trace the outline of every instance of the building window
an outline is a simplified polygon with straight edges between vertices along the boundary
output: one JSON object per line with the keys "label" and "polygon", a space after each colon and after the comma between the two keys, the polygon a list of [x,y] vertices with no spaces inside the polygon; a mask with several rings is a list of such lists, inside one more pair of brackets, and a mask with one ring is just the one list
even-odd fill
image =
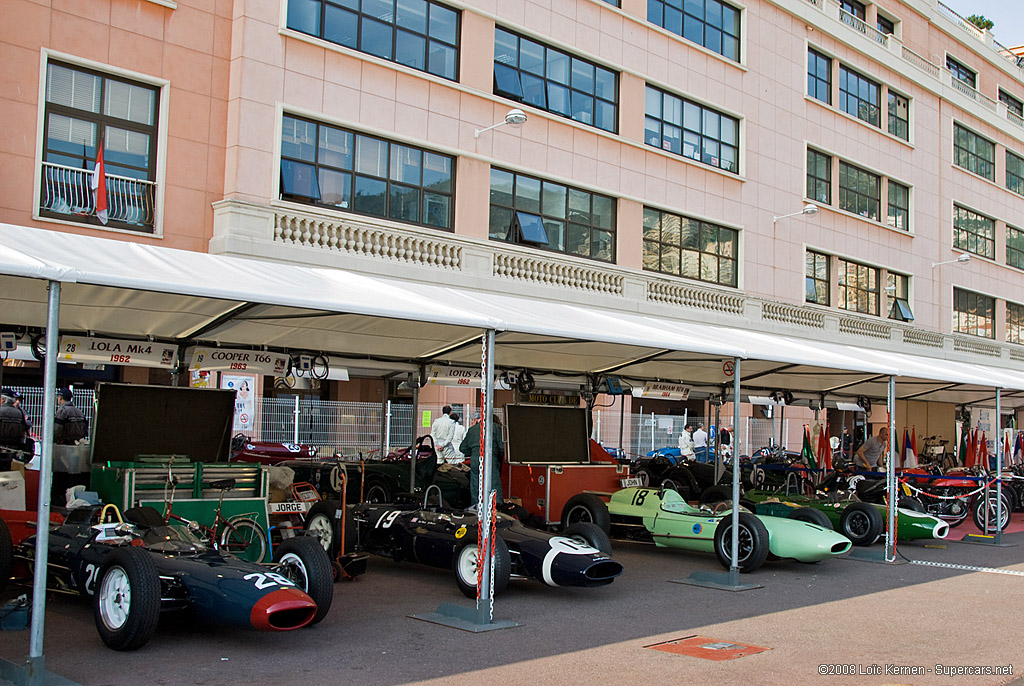
{"label": "building window", "polygon": [[880,196],[881,180],[879,176],[844,162],[840,160],[839,169],[839,205],[840,209],[868,218],[878,221],[880,217]]}
{"label": "building window", "polygon": [[646,93],[645,143],[731,172],[738,173],[738,151],[739,121],[732,117],[648,85]]}
{"label": "building window", "polygon": [[[41,216],[153,234],[155,217],[155,187],[158,135],[159,88],[69,64],[49,62],[46,69],[46,79],[42,163],[42,180],[39,211]],[[103,150],[106,213],[104,222],[98,215],[91,183],[100,145]]]}
{"label": "building window", "polygon": [[954,206],[954,247],[963,250],[992,259],[994,258],[994,242],[995,224],[994,220],[959,206]]}
{"label": "building window", "polygon": [[652,23],[721,55],[738,62],[740,50],[740,10],[717,0],[647,0],[647,19]]}
{"label": "building window", "polygon": [[909,276],[887,271],[886,280],[886,297],[888,318],[906,322],[913,321],[914,317],[909,302]]}
{"label": "building window", "polygon": [[826,103],[831,104],[831,59],[811,48],[808,54],[808,94],[812,97]]}
{"label": "building window", "polygon": [[289,0],[287,23],[288,28],[419,70],[452,80],[457,80],[459,57],[459,13],[442,4],[425,0],[323,0]]}
{"label": "building window", "polygon": [[888,92],[888,132],[892,135],[905,140],[909,140],[909,99],[890,90]]}
{"label": "building window", "polygon": [[831,157],[809,148],[807,154],[807,197],[815,201],[831,205]]}
{"label": "building window", "polygon": [[843,111],[875,126],[880,126],[880,99],[881,89],[880,85],[841,64],[840,66],[839,81],[840,107]]}
{"label": "building window", "polygon": [[994,339],[994,298],[954,287],[954,317],[953,328],[954,332],[990,338]]}
{"label": "building window", "polygon": [[495,33],[494,78],[494,93],[611,132],[616,132],[617,96],[617,73],[587,61],[497,27]]}
{"label": "building window", "polygon": [[1007,248],[1007,264],[1016,268],[1024,270],[1024,231],[1023,231],[1007,224],[1006,250]]}
{"label": "building window", "polygon": [[1024,118],[1024,102],[1000,88],[998,91],[998,97],[999,101],[1005,104],[1009,112],[1016,115],[1018,117]]}
{"label": "building window", "polygon": [[905,231],[909,230],[909,187],[889,179],[888,184],[888,225],[894,228]]}
{"label": "building window", "polygon": [[856,0],[839,0],[840,8],[844,11],[863,21],[866,17],[866,5]]}
{"label": "building window", "polygon": [[994,163],[995,153],[995,144],[959,124],[954,125],[954,144],[955,164],[961,167],[990,180],[995,181],[995,167]]}
{"label": "building window", "polygon": [[1007,327],[1006,338],[1007,342],[1017,344],[1024,344],[1024,305],[1008,302],[1006,303],[1007,313]]}
{"label": "building window", "polygon": [[977,73],[973,70],[951,57],[947,56],[946,66],[951,72],[953,77],[973,89],[976,89],[977,79]]}
{"label": "building window", "polygon": [[532,246],[612,263],[615,258],[615,203],[613,198],[541,179],[492,168],[490,180],[490,210],[489,235],[490,239]]}
{"label": "building window", "polygon": [[895,35],[895,22],[892,20],[878,13],[877,18],[877,30],[881,33],[887,35]]}
{"label": "building window", "polygon": [[455,158],[427,150],[286,115],[283,119],[280,179],[280,198],[438,228],[452,229]]}
{"label": "building window", "polygon": [[840,309],[866,314],[879,315],[879,269],[840,259],[838,263],[838,305]]}
{"label": "building window", "polygon": [[812,251],[807,251],[805,262],[805,298],[806,302],[827,306],[830,304],[830,256]]}
{"label": "building window", "polygon": [[1006,187],[1015,193],[1024,196],[1024,159],[1008,151],[1006,152]]}
{"label": "building window", "polygon": [[737,279],[738,231],[706,222],[651,208],[644,207],[644,269],[727,286],[736,287]]}

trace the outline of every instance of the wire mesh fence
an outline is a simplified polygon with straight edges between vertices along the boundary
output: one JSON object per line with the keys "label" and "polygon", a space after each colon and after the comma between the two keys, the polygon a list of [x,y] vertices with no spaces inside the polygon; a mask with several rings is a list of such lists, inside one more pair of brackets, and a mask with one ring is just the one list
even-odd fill
{"label": "wire mesh fence", "polygon": [[[45,400],[43,388],[35,387],[23,387],[13,386],[12,389],[21,395],[20,406],[31,423],[31,433],[37,438],[42,437],[42,432]],[[83,412],[88,422],[88,426],[92,428],[94,390],[73,389],[73,403]]]}

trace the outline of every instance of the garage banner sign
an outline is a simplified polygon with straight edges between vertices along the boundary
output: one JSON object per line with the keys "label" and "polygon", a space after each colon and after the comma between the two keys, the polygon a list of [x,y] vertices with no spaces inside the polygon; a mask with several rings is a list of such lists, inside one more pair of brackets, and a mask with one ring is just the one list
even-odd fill
{"label": "garage banner sign", "polygon": [[692,387],[678,384],[659,382],[648,382],[644,384],[640,397],[654,398],[683,401],[687,400]]}
{"label": "garage banner sign", "polygon": [[215,348],[199,346],[193,346],[187,350],[186,359],[191,358],[189,369],[193,371],[228,371],[277,376],[284,376],[289,368],[289,358],[286,354],[240,349]]}
{"label": "garage banner sign", "polygon": [[427,385],[452,386],[458,386],[474,388],[481,388],[483,372],[479,368],[443,366],[439,365],[432,365],[427,368],[426,381]]}
{"label": "garage banner sign", "polygon": [[177,349],[175,345],[145,341],[74,336],[67,335],[60,338],[58,359],[62,362],[72,363],[103,364],[122,366],[155,367],[173,368]]}

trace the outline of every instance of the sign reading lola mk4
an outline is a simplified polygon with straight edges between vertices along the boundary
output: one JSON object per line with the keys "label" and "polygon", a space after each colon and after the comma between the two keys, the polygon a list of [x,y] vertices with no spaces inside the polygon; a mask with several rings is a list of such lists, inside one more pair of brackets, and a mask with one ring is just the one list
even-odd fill
{"label": "sign reading lola mk4", "polygon": [[58,358],[61,362],[109,364],[123,366],[158,367],[172,367],[176,356],[176,345],[133,340],[83,337],[75,336],[61,336],[60,341]]}
{"label": "sign reading lola mk4", "polygon": [[187,350],[186,357],[191,359],[190,369],[194,371],[243,371],[248,373],[278,376],[284,376],[288,369],[289,358],[286,354],[240,349],[214,348],[198,346],[193,346]]}

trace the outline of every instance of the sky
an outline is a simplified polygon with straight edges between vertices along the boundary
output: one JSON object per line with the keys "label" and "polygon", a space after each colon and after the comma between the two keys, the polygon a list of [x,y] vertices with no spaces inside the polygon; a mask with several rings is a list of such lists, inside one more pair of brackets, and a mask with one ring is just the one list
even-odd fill
{"label": "sky", "polygon": [[1024,0],[941,0],[946,6],[951,8],[958,14],[965,18],[974,14],[981,15],[994,22],[993,32],[997,41],[1007,47],[1014,47],[1024,45]]}

